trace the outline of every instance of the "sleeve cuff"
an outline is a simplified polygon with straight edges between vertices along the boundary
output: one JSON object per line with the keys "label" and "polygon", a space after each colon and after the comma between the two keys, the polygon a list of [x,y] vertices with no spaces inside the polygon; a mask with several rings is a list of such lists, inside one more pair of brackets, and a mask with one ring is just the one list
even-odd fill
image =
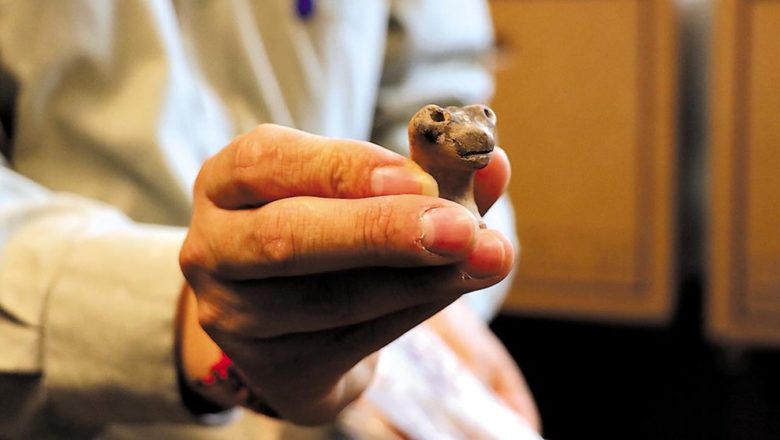
{"label": "sleeve cuff", "polygon": [[192,417],[181,404],[174,359],[174,324],[175,306],[183,281],[177,258],[184,232],[180,229],[137,225],[126,222],[117,224],[115,216],[104,222],[94,219],[73,243],[51,285],[43,318],[44,326],[42,356],[45,386],[52,415],[68,422],[88,425],[112,422],[192,422]]}

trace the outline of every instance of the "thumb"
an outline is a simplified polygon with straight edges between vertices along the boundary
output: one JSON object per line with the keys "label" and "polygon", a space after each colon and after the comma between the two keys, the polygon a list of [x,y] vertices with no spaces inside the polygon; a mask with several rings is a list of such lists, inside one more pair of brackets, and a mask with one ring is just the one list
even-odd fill
{"label": "thumb", "polygon": [[505,191],[508,185],[511,174],[511,166],[506,152],[501,148],[496,145],[490,161],[487,166],[475,173],[475,200],[479,208],[481,214],[485,213]]}

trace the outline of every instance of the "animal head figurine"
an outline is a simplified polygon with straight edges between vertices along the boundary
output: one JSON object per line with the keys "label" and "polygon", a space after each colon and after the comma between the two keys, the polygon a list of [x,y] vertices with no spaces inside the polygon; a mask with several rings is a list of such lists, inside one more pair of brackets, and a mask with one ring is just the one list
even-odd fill
{"label": "animal head figurine", "polygon": [[411,119],[408,127],[411,158],[437,180],[441,197],[457,202],[469,209],[480,221],[480,226],[485,228],[474,199],[474,173],[488,164],[495,145],[495,133],[496,115],[489,107],[482,105],[471,105],[463,107],[449,107],[445,108],[435,105],[427,105],[417,112]]}

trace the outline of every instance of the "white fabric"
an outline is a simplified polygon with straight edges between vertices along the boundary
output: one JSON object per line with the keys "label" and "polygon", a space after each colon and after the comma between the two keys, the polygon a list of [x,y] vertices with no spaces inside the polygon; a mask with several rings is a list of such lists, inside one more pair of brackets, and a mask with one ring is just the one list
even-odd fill
{"label": "white fabric", "polygon": [[[172,320],[182,280],[176,262],[183,229],[150,225],[187,225],[190,209],[190,189],[201,163],[240,133],[263,121],[278,123],[329,136],[372,140],[405,152],[404,128],[410,113],[427,102],[454,103],[486,102],[493,88],[480,57],[493,40],[486,5],[477,0],[365,0],[331,0],[315,2],[315,14],[308,20],[299,19],[289,1],[35,0],[0,0],[0,59],[20,83],[12,170],[0,167],[0,372],[41,374],[45,406],[27,421],[0,419],[0,434],[22,426],[40,426],[43,415],[48,423],[63,424],[83,438],[90,428],[103,429],[103,437],[209,438],[219,434],[233,438],[275,438],[282,429],[272,421],[248,416],[224,428],[178,428],[164,424],[191,422],[178,400],[173,361]],[[511,208],[502,203],[503,219]]]}

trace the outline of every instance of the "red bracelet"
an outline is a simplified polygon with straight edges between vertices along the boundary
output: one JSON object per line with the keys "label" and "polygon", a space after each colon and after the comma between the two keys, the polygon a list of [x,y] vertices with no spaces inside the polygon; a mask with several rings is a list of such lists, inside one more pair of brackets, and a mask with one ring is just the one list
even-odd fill
{"label": "red bracelet", "polygon": [[271,408],[246,386],[244,378],[242,374],[235,366],[232,360],[223,352],[219,360],[210,367],[209,373],[197,382],[199,386],[207,390],[205,394],[211,395],[216,391],[222,391],[227,394],[223,398],[231,402],[225,402],[231,405],[239,405],[250,409],[256,412],[275,418],[279,418],[279,414]]}

